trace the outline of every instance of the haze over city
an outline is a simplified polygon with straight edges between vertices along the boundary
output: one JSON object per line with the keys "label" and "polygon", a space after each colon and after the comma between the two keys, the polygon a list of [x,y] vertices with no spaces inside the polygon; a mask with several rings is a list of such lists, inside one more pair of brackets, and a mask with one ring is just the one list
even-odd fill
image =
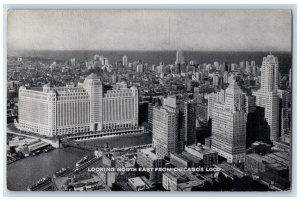
{"label": "haze over city", "polygon": [[69,10],[15,10],[8,13],[8,52],[14,50],[161,50],[175,50],[179,49],[201,51],[291,51],[291,27],[290,10],[186,10]]}

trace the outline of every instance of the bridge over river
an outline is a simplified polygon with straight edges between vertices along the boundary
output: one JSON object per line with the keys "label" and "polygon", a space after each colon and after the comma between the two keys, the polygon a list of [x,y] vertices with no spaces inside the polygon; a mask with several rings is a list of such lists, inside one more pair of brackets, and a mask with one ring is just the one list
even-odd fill
{"label": "bridge over river", "polygon": [[42,141],[51,145],[55,148],[59,148],[60,146],[59,140],[58,138],[56,139],[51,139],[43,136],[39,136],[26,132],[27,133],[23,132],[22,132],[15,130],[11,129],[13,128],[7,127],[7,134],[18,135],[16,136],[21,136],[34,139],[40,139]]}

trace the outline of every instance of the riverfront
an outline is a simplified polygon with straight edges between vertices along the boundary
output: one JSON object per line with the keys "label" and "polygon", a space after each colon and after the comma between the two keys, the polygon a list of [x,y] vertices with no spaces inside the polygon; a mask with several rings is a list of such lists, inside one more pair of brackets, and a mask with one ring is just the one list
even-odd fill
{"label": "riverfront", "polygon": [[[57,171],[64,167],[74,168],[76,162],[91,152],[79,149],[71,147],[66,147],[68,148],[56,149],[47,153],[43,153],[39,155],[32,157],[28,157],[20,160],[8,165],[7,166],[7,184],[8,189],[14,191],[25,191],[28,186],[42,177],[51,176]],[[105,137],[100,139],[78,142],[83,145],[88,145],[96,148],[102,146],[106,144],[112,148],[138,146],[138,145],[149,144],[151,143],[152,136],[148,134],[141,134],[137,135],[119,136],[109,137]]]}

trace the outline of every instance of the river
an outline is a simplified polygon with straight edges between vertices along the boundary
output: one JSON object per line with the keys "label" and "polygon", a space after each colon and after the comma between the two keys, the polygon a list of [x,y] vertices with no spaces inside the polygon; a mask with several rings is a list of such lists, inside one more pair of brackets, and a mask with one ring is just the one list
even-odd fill
{"label": "river", "polygon": [[[22,191],[26,190],[28,186],[35,182],[39,179],[48,175],[52,176],[54,172],[61,169],[63,167],[75,168],[75,163],[83,157],[89,154],[90,152],[74,148],[68,147],[69,148],[56,149],[47,153],[43,153],[39,155],[22,159],[11,164],[7,165],[7,184],[8,190],[17,191]],[[85,141],[81,143],[86,144],[91,146],[104,145],[104,143],[108,143],[111,148],[119,147],[123,147],[134,146],[145,144],[150,144],[152,140],[151,135],[133,135],[129,136],[116,136],[107,138],[103,138],[95,140]]]}
{"label": "river", "polygon": [[29,157],[18,161],[11,164],[7,166],[7,186],[9,190],[18,191],[26,190],[28,186],[39,179],[48,175],[51,175],[55,172],[63,167],[68,167],[72,168],[75,167],[75,163],[90,152],[73,148],[65,148],[63,149],[56,149],[47,153],[43,153],[39,155],[33,157]]}

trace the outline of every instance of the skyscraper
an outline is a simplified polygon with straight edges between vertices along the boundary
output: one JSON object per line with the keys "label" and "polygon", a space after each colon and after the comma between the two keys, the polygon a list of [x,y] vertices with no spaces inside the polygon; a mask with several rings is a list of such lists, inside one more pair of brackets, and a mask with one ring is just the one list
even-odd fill
{"label": "skyscraper", "polygon": [[156,155],[161,158],[163,158],[166,156],[170,156],[170,153],[174,153],[176,152],[176,148],[177,120],[177,113],[174,109],[166,107],[155,107],[153,110],[153,147],[154,147],[156,151]]}
{"label": "skyscraper", "polygon": [[103,100],[103,89],[102,84],[100,80],[95,74],[90,74],[84,81],[83,87],[89,95],[90,97],[90,130],[93,131],[102,130],[103,126],[102,110]]}
{"label": "skyscraper", "polygon": [[245,161],[246,139],[246,126],[247,118],[245,110],[245,94],[241,90],[232,76],[231,75],[229,87],[225,91],[225,100],[214,101],[212,112],[212,149],[218,152],[220,156],[226,158],[228,162],[233,163],[240,163]]}
{"label": "skyscraper", "polygon": [[291,133],[291,107],[290,109],[291,101],[291,94],[289,91],[285,90],[278,90],[278,94],[280,99],[281,105],[280,118],[281,116],[281,137],[283,138],[289,136]]}
{"label": "skyscraper", "polygon": [[76,65],[76,59],[75,58],[71,58],[70,61],[71,65],[74,66]]}
{"label": "skyscraper", "polygon": [[278,75],[279,65],[278,58],[271,54],[263,58],[261,70],[261,86],[259,91],[253,92],[253,95],[256,96],[256,105],[265,108],[265,117],[270,127],[270,139],[275,142],[279,136],[279,99],[277,94],[278,84]]}
{"label": "skyscraper", "polygon": [[[194,143],[196,138],[196,109],[195,104],[193,100],[185,100],[184,97],[176,96],[169,96],[163,99],[163,108],[162,106],[158,112],[156,109],[156,114],[153,114],[153,141],[159,141],[167,146],[167,147],[175,145],[173,152],[167,152],[170,153],[181,153],[184,149],[184,145],[190,145]],[[169,127],[170,123],[175,129],[172,133],[166,133],[158,132],[158,129],[155,130],[154,126],[155,122],[155,117],[160,118],[157,116],[160,111],[161,116],[163,112],[167,112],[166,118],[175,118],[175,122],[165,120],[166,122],[161,120],[156,122],[156,127]],[[162,135],[168,136],[169,141],[163,141],[158,139],[164,139],[158,136]]]}
{"label": "skyscraper", "polygon": [[124,55],[122,59],[122,62],[123,66],[127,66],[128,64],[128,59],[126,55]]}
{"label": "skyscraper", "polygon": [[232,66],[227,62],[225,62],[224,65],[224,71],[230,72],[231,71],[230,67]]}
{"label": "skyscraper", "polygon": [[248,63],[250,62],[246,61],[246,70],[245,68],[246,73],[251,74],[252,72],[252,66]]}
{"label": "skyscraper", "polygon": [[140,73],[144,72],[144,65],[142,64],[138,64],[136,68],[136,71]]}
{"label": "skyscraper", "polygon": [[223,75],[223,79],[225,85],[226,84],[228,83],[228,72],[226,70]]}
{"label": "skyscraper", "polygon": [[109,61],[108,58],[104,58],[103,61],[104,65],[109,65]]}
{"label": "skyscraper", "polygon": [[220,76],[218,72],[216,73],[214,73],[213,76],[213,86],[218,87],[219,86]]}
{"label": "skyscraper", "polygon": [[196,138],[196,109],[195,104],[192,99],[187,101],[185,101],[182,103],[183,109],[183,115],[184,119],[183,124],[183,129],[185,145],[190,145],[194,143]]}
{"label": "skyscraper", "polygon": [[279,69],[279,65],[278,58],[273,55],[268,55],[268,56],[263,58],[263,60],[261,70],[261,90],[265,92],[272,92],[277,90],[278,88],[278,84],[279,80],[278,77]]}
{"label": "skyscraper", "polygon": [[175,64],[180,64],[180,65],[184,64],[184,60],[183,51],[182,50],[178,50],[176,53],[176,59]]}

